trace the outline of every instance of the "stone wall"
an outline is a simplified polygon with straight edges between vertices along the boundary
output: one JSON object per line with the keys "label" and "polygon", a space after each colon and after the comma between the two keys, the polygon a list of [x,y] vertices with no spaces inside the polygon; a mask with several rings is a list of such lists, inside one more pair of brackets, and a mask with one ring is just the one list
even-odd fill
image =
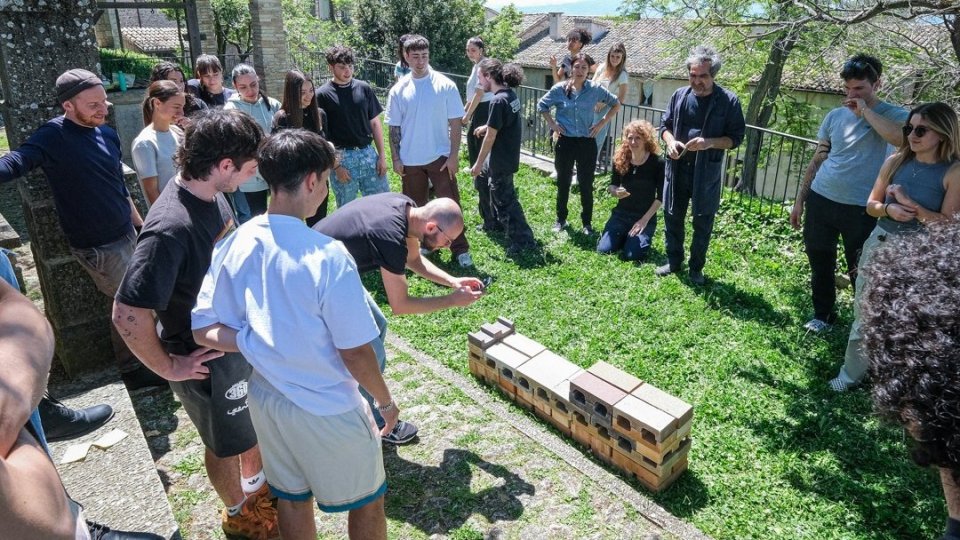
{"label": "stone wall", "polygon": [[261,79],[265,90],[269,96],[281,96],[283,88],[285,74],[290,65],[280,0],[250,0],[250,10],[252,19],[254,64]]}
{"label": "stone wall", "polygon": [[[95,2],[91,0],[14,0],[0,4],[0,80],[5,98],[1,108],[11,147],[16,148],[44,122],[62,113],[55,100],[54,83],[60,73],[78,66],[98,72],[98,51],[94,31]],[[46,311],[55,333],[57,358],[69,374],[114,363],[109,332],[110,300],[96,290],[91,280],[71,255],[60,226],[46,179],[39,169],[18,182],[18,189],[21,197]]]}

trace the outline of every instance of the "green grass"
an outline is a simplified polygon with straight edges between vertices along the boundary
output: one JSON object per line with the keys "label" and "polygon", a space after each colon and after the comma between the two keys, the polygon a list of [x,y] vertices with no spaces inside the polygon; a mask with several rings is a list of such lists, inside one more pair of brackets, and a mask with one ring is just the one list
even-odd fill
{"label": "green grass", "polygon": [[[666,509],[717,538],[931,538],[938,535],[946,512],[936,475],[910,464],[908,445],[900,429],[877,422],[865,390],[837,396],[825,387],[842,360],[852,298],[849,291],[840,292],[841,317],[836,330],[824,337],[806,336],[800,327],[810,314],[809,272],[799,235],[785,225],[786,219],[758,217],[734,196],[724,198],[705,269],[709,284],[698,289],[681,277],[656,278],[652,268],[664,262],[661,218],[650,262],[638,265],[594,253],[596,239],[573,233],[551,234],[555,188],[550,180],[525,168],[516,177],[520,199],[538,240],[544,245],[544,258],[513,261],[504,256],[504,240],[473,232],[479,221],[475,191],[466,175],[460,174],[462,202],[477,275],[495,278],[487,296],[470,307],[421,316],[390,317],[390,330],[459,372],[467,373],[466,334],[499,315],[513,319],[519,331],[583,367],[603,359],[690,402],[695,408],[690,468],[670,490],[652,497]],[[594,227],[601,231],[614,201],[601,191],[607,177],[598,178]],[[412,295],[434,295],[446,292],[420,278],[410,279]],[[445,253],[430,257],[455,275],[466,275]],[[375,275],[364,278],[368,288],[386,305],[380,280]],[[579,214],[579,199],[573,194],[569,210],[574,222]],[[399,191],[396,177],[391,173],[394,191]]]}
{"label": "green grass", "polygon": [[0,153],[5,153],[9,151],[9,143],[5,128],[0,128]]}

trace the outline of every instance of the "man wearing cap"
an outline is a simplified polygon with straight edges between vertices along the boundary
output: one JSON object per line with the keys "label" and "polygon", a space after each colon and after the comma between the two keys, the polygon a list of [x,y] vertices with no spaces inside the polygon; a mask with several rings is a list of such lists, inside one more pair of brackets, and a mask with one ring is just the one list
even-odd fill
{"label": "man wearing cap", "polygon": [[[59,220],[72,254],[91,277],[99,290],[111,298],[115,295],[134,249],[136,232],[143,222],[124,183],[119,136],[106,124],[109,103],[101,81],[94,73],[81,69],[72,69],[59,76],[56,82],[57,100],[65,113],[46,122],[21,146],[0,158],[0,182],[10,181],[27,174],[38,167],[42,168],[49,182]],[[132,389],[159,384],[162,380],[139,363],[116,333],[112,331],[114,349],[124,382]]]}

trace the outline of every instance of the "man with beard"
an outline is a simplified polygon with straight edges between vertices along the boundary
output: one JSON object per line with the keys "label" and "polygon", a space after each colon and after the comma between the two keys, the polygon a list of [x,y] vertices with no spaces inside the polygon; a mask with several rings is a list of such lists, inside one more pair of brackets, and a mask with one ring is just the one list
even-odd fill
{"label": "man with beard", "polygon": [[[386,193],[366,196],[353,201],[316,224],[314,229],[343,243],[356,262],[359,271],[363,273],[379,269],[389,304],[395,314],[429,313],[456,306],[468,306],[482,296],[483,283],[475,277],[453,277],[422,256],[420,246],[432,251],[450,247],[463,230],[464,224],[460,207],[454,200],[447,198],[434,199],[422,207],[418,207],[411,198],[401,194]],[[445,295],[419,298],[410,296],[405,273],[407,269],[436,284],[452,288],[452,292]],[[383,437],[383,442],[391,444],[402,444],[412,441],[418,432],[415,425],[400,420],[391,433]],[[373,342],[382,373],[385,365],[385,351],[382,343],[386,333],[386,318],[369,296],[368,301],[381,332],[379,338]],[[370,402],[378,428],[385,426],[370,395],[363,391],[364,397]]]}

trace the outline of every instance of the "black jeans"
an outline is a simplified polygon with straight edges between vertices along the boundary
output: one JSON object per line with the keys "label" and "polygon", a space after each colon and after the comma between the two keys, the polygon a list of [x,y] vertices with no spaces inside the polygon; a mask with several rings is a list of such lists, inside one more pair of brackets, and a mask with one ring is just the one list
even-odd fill
{"label": "black jeans", "polygon": [[811,190],[806,202],[806,213],[803,230],[803,235],[805,247],[811,269],[811,287],[815,318],[831,323],[835,317],[834,307],[836,298],[835,279],[838,240],[842,238],[846,262],[851,281],[855,283],[859,256],[864,243],[876,225],[876,219],[867,214],[865,206],[843,204],[835,202]]}
{"label": "black jeans", "polygon": [[503,174],[491,175],[488,168],[484,168],[483,173],[476,178],[475,183],[478,189],[479,205],[487,229],[487,216],[492,216],[492,223],[497,224],[506,232],[512,246],[521,247],[532,247],[535,243],[533,233],[526,219],[514,185],[513,174]]}
{"label": "black jeans", "polygon": [[557,174],[557,181],[558,191],[556,205],[557,220],[562,223],[566,222],[568,214],[567,208],[574,164],[577,168],[580,197],[582,207],[581,220],[584,226],[591,226],[593,205],[593,185],[597,152],[596,139],[588,137],[568,137],[561,135],[555,147],[555,167]]}
{"label": "black jeans", "polygon": [[468,127],[467,138],[467,144],[469,164],[471,167],[475,164],[484,138],[475,136],[474,132],[478,127],[486,125],[489,118],[489,102],[480,102],[475,110]]}
{"label": "black jeans", "polygon": [[[676,173],[672,181],[673,201],[672,213],[668,207],[664,211],[665,237],[665,246],[669,264],[672,269],[677,270],[681,268],[684,255],[684,250],[686,215],[693,193],[694,171],[694,160],[682,160],[677,164]],[[715,219],[715,214],[693,215],[693,236],[690,249],[689,268],[690,272],[701,272],[705,264],[705,259],[711,237]]]}

